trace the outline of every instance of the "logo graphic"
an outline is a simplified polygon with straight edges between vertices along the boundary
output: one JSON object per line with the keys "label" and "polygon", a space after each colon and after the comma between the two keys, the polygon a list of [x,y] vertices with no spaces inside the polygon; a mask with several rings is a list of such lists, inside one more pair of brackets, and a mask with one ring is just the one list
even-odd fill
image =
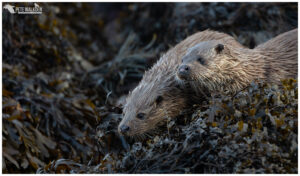
{"label": "logo graphic", "polygon": [[4,7],[4,9],[6,9],[12,14],[16,13],[15,12],[14,7],[16,7],[8,4],[7,3]]}
{"label": "logo graphic", "polygon": [[19,7],[13,6],[9,4],[4,5],[3,9],[9,10],[8,11],[12,14],[42,14],[42,9],[43,11],[42,7],[41,7],[36,3],[34,3],[34,7]]}

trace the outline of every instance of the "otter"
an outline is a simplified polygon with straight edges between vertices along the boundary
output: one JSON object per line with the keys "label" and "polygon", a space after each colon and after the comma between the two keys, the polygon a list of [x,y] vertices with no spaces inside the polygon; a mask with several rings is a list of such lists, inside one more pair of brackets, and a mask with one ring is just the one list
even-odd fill
{"label": "otter", "polygon": [[126,136],[137,137],[142,137],[161,124],[165,123],[167,117],[177,117],[180,113],[188,104],[195,95],[189,96],[189,91],[184,88],[176,80],[176,71],[181,62],[181,58],[185,55],[187,50],[199,42],[205,41],[225,39],[232,42],[237,46],[242,47],[234,38],[227,34],[208,30],[196,33],[190,36],[165,53],[150,70],[145,72],[142,79],[136,88],[128,94],[123,110],[123,117],[118,127],[119,133]]}
{"label": "otter", "polygon": [[260,80],[278,84],[282,79],[291,78],[296,78],[298,70],[298,30],[294,28],[294,30],[284,33],[262,44],[253,49],[251,49],[234,45],[226,39],[214,40],[200,42],[189,49],[186,54],[182,58],[182,62],[177,71],[177,82],[188,82],[195,91],[207,90],[211,93],[214,92],[223,92],[231,94],[235,94],[243,88],[247,86],[253,81]]}

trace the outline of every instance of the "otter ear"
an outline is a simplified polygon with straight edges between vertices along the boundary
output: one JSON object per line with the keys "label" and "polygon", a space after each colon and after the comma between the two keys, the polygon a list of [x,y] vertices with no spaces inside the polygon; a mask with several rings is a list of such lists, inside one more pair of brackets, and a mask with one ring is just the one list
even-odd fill
{"label": "otter ear", "polygon": [[155,101],[158,106],[161,102],[162,102],[163,98],[162,96],[158,96]]}
{"label": "otter ear", "polygon": [[224,45],[222,44],[217,44],[215,47],[215,52],[216,50],[217,54],[221,53],[224,49]]}

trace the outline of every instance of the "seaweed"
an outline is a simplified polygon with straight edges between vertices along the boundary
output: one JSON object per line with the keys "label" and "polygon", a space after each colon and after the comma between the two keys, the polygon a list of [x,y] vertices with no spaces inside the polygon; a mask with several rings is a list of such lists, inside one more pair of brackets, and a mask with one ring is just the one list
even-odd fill
{"label": "seaweed", "polygon": [[[218,95],[195,105],[184,111],[179,117],[172,119],[156,134],[143,141],[137,141],[120,136],[117,131],[117,126],[122,117],[122,105],[126,96],[140,81],[144,72],[152,66],[164,52],[194,32],[209,29],[220,31],[230,34],[244,45],[251,48],[281,33],[297,27],[298,23],[298,3],[38,3],[43,9],[43,13],[39,15],[11,14],[3,8],[2,73],[2,148],[3,173],[297,173],[298,153],[297,135],[298,93],[297,80],[284,80],[282,85],[254,84],[233,97]],[[33,3],[7,3],[16,6],[33,6]]]}

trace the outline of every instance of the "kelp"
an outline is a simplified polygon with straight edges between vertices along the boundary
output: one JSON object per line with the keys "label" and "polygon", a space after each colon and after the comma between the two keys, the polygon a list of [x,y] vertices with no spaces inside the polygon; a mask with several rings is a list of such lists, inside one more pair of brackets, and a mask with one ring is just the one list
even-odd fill
{"label": "kelp", "polygon": [[[284,80],[283,86],[269,85],[253,85],[233,98],[222,95],[197,104],[166,124],[157,134],[143,141],[137,141],[120,136],[117,131],[117,126],[122,117],[122,104],[127,93],[137,85],[146,70],[166,51],[192,33],[209,28],[230,34],[243,44],[250,48],[282,32],[295,28],[298,24],[297,3],[38,3],[43,9],[42,15],[29,15],[11,14],[3,8],[2,73],[2,111],[3,173],[297,173],[297,100],[298,94],[295,80]],[[16,6],[34,6],[34,3],[7,3]]]}
{"label": "kelp", "polygon": [[[276,85],[261,83],[257,84],[254,83],[242,92],[240,92],[234,97],[226,95],[218,95],[212,98],[208,101],[192,108],[193,113],[184,117],[178,117],[172,120],[174,125],[170,126],[168,133],[163,133],[143,141],[134,141],[126,152],[125,147],[122,151],[108,152],[97,165],[91,166],[84,166],[77,163],[76,167],[71,169],[68,173],[163,173],[297,173],[297,165],[298,151],[297,142],[298,120],[297,118],[298,112],[297,108],[298,104],[297,81],[292,79],[282,81],[283,85],[279,87]],[[62,173],[56,169],[51,165],[51,169],[48,165],[37,173]],[[97,130],[101,130],[110,131],[104,125],[100,125]],[[61,167],[66,167],[64,162]],[[213,117],[209,118],[213,113]]]}

